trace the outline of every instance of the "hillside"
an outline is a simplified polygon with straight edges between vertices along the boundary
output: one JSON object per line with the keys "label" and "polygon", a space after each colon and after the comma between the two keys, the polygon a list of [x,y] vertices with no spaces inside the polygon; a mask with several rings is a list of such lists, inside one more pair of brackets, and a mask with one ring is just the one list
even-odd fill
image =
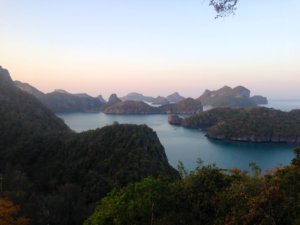
{"label": "hillside", "polygon": [[14,81],[15,86],[24,91],[33,95],[37,98],[46,106],[54,112],[57,113],[83,112],[100,112],[101,108],[105,103],[100,98],[96,98],[88,95],[84,93],[80,94],[72,94],[67,92],[63,90],[56,90],[50,93],[45,94],[40,91],[27,83],[23,83],[19,81]]}
{"label": "hillside", "polygon": [[74,133],[59,119],[33,96],[15,87],[9,75],[8,71],[0,68],[0,118],[0,173],[3,179],[3,197],[10,199],[21,206],[21,213],[30,219],[30,224],[35,225],[53,224],[58,225],[81,225],[84,219],[88,217],[93,210],[97,201],[103,197],[113,188],[120,188],[129,183],[137,181],[148,176],[158,177],[159,176],[177,179],[179,174],[169,165],[163,148],[155,132],[151,129],[144,125],[122,125],[116,124],[99,129],[80,133]]}
{"label": "hillside", "polygon": [[173,182],[163,179],[158,179],[146,178],[141,182],[129,185],[125,188],[119,191],[113,191],[98,204],[96,209],[92,216],[83,225],[105,225],[109,224],[116,225],[130,225],[134,224],[143,225],[155,224],[156,225],[197,225],[201,224],[206,225],[237,225],[241,224],[246,225],[269,225],[274,224],[286,225],[299,224],[300,200],[299,192],[300,188],[300,148],[295,149],[295,156],[290,165],[283,167],[278,167],[262,173],[259,167],[254,163],[249,164],[253,174],[248,176],[247,172],[234,168],[226,171],[213,165],[203,166],[200,162],[194,171],[187,172],[182,165],[179,167],[182,176],[181,180]]}
{"label": "hillside", "polygon": [[42,133],[56,133],[69,131],[69,128],[46,107],[41,103],[32,95],[18,89],[14,85],[7,70],[0,67],[0,119],[0,146],[5,145],[15,144],[16,140],[24,140],[29,134],[33,136]]}
{"label": "hillside", "polygon": [[219,108],[214,109],[183,119],[174,116],[170,117],[169,123],[176,125],[180,125],[189,128],[201,128],[207,132],[207,137],[215,139],[236,141],[259,142],[290,143],[300,143],[300,110],[294,110],[290,112],[285,112],[268,108],[259,107],[255,108],[245,109]]}
{"label": "hillside", "polygon": [[64,93],[56,91],[55,91],[45,95],[38,99],[42,102],[55,113],[59,113],[80,112],[99,112],[103,103],[101,103],[99,99],[91,97],[92,96],[75,95],[68,93]]}

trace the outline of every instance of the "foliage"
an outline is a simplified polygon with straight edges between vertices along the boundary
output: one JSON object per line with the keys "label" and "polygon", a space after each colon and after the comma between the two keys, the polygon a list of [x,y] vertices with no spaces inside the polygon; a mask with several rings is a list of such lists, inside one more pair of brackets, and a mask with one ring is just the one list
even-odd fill
{"label": "foliage", "polygon": [[300,143],[300,110],[295,110],[288,112],[267,108],[257,107],[258,108],[243,109],[217,108],[183,119],[181,125],[190,128],[200,128],[207,131],[207,136],[213,138],[239,141],[262,142],[272,142],[295,143]]}
{"label": "foliage", "polygon": [[21,216],[19,216],[20,207],[9,200],[4,198],[0,198],[0,224],[3,225],[27,225],[29,221],[28,218]]}
{"label": "foliage", "polygon": [[69,225],[79,225],[89,216],[94,209],[96,202],[114,188],[119,189],[128,184],[150,176],[156,177],[163,176],[173,179],[178,179],[180,174],[169,165],[163,146],[160,143],[156,133],[145,125],[124,125],[116,124],[99,129],[85,132],[78,134],[72,131],[48,109],[39,102],[35,97],[20,90],[15,87],[7,71],[0,69],[0,172],[3,176],[3,196],[7,197],[21,206],[20,212],[30,218],[30,224]]}
{"label": "foliage", "polygon": [[[300,220],[300,181],[299,148],[296,152],[296,156],[291,165],[281,168],[275,168],[263,175],[257,174],[250,176],[245,172],[235,168],[227,172],[213,166],[199,166],[196,170],[191,172],[184,178],[178,181],[173,181],[161,179],[147,178],[138,183],[131,184],[119,191],[114,190],[105,197],[98,205],[92,216],[86,221],[84,225],[127,225],[146,225],[150,224],[157,225],[172,225],[225,224],[230,224],[234,225],[243,224],[247,225],[258,224],[262,225],[266,224],[299,224]],[[259,168],[253,163],[251,165],[256,172]]]}
{"label": "foliage", "polygon": [[236,5],[238,1],[239,0],[210,0],[210,5],[214,7],[214,8],[217,13],[217,14],[216,18],[226,16],[230,14],[233,14],[236,9]]}

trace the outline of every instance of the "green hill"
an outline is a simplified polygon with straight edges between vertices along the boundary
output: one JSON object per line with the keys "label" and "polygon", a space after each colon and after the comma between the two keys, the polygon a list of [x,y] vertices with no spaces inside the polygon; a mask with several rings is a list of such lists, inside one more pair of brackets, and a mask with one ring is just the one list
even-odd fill
{"label": "green hill", "polygon": [[163,148],[155,132],[151,129],[144,125],[122,125],[116,124],[99,129],[80,133],[73,132],[58,118],[32,95],[28,94],[14,86],[7,70],[0,68],[0,173],[3,178],[3,196],[12,200],[20,205],[24,215],[30,218],[30,224],[79,225],[90,215],[98,201],[114,188],[118,189],[132,182],[138,181],[149,176],[157,177],[162,176],[171,179],[178,179],[178,173],[169,164]]}
{"label": "green hill", "polygon": [[185,118],[172,117],[169,122],[189,128],[197,129],[198,128],[205,130],[207,133],[207,137],[215,139],[237,141],[260,142],[292,143],[300,143],[300,110],[294,110],[290,112],[285,112],[273,109],[261,107],[254,108],[245,109],[217,108]]}
{"label": "green hill", "polygon": [[261,174],[260,168],[254,163],[249,164],[252,170],[252,175],[248,175],[247,172],[234,168],[227,171],[212,165],[206,166],[199,164],[195,170],[187,173],[181,164],[180,168],[182,179],[174,182],[163,179],[146,178],[141,182],[129,185],[125,188],[119,191],[112,191],[98,204],[96,209],[92,216],[83,225],[130,225],[134,224],[143,225],[155,224],[156,225],[221,225],[225,224],[236,225],[268,225],[272,224],[289,225],[298,225],[300,221],[300,148],[295,150],[296,154],[290,165],[284,167],[274,168]]}

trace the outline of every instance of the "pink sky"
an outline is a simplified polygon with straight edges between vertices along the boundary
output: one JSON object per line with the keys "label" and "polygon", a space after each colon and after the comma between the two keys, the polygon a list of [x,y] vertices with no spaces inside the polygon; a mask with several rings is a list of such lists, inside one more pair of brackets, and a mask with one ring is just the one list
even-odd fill
{"label": "pink sky", "polygon": [[300,25],[300,0],[278,1],[271,3],[257,0],[240,1],[236,15],[215,20],[215,12],[202,1],[166,1],[152,0],[139,1],[135,0],[121,1],[72,1],[72,5],[63,1],[36,1],[32,0],[20,1],[4,0],[1,5],[0,26],[0,65],[8,69],[14,79],[29,83],[44,92],[50,92],[55,89],[64,89],[72,93],[85,92],[94,96],[101,94],[107,98],[112,92],[121,96],[133,91],[153,96],[166,95],[176,91],[185,96],[199,97],[205,89],[217,89],[225,85],[233,86],[242,85],[250,89],[253,94],[259,94],[272,98],[300,99]]}

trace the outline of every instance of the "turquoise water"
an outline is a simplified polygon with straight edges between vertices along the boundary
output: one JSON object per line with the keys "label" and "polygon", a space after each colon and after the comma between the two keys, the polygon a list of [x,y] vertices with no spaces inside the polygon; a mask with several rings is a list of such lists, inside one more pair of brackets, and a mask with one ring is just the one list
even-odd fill
{"label": "turquoise water", "polygon": [[[293,150],[295,146],[283,144],[259,144],[235,142],[213,141],[206,138],[204,133],[198,130],[191,130],[180,127],[172,126],[168,124],[166,115],[106,115],[102,113],[72,113],[68,114],[58,114],[66,123],[72,129],[78,132],[101,127],[112,124],[115,120],[120,123],[141,124],[146,124],[157,132],[159,138],[164,147],[169,160],[170,164],[176,168],[179,160],[183,162],[186,168],[190,170],[195,168],[197,159],[201,158],[205,164],[210,164],[214,163],[221,168],[229,168],[236,167],[242,169],[249,169],[248,164],[251,162],[255,162],[263,169],[271,168],[275,166],[288,164],[293,157]],[[278,108],[288,111],[296,107],[300,108],[300,101],[286,102],[285,105],[283,100],[270,101],[269,107]]]}

